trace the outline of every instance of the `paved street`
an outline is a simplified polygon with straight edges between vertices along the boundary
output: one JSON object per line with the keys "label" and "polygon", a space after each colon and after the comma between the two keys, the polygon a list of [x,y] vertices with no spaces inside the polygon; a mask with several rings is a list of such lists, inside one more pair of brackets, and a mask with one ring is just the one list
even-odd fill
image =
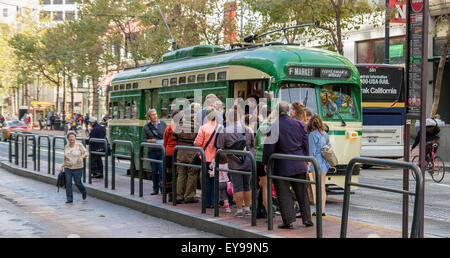
{"label": "paved street", "polygon": [[[350,221],[368,224],[375,226],[387,228],[392,230],[401,231],[401,222],[402,196],[398,194],[388,192],[384,192],[362,188],[355,190],[355,194],[351,195],[351,201],[349,217]],[[446,175],[442,183],[438,184],[433,182],[428,174],[426,175],[425,194],[425,235],[429,237],[450,237],[450,204],[447,199],[450,194],[450,175]],[[401,189],[402,187],[402,172],[398,170],[393,170],[377,168],[362,170],[359,182],[363,183]],[[333,218],[340,219],[342,212],[342,195],[334,195],[328,197],[326,212],[329,218]],[[58,198],[58,201],[50,201],[49,206],[57,204],[60,208],[64,207],[64,193],[55,194],[55,187],[49,186],[50,195],[54,198]],[[75,197],[75,204],[71,209],[75,212],[85,214],[84,210],[89,208],[85,208],[84,205],[90,205],[93,201],[86,203],[80,202],[80,196]],[[133,211],[123,208],[125,215],[121,214],[119,208],[106,209],[114,212],[107,217],[113,216],[122,217],[133,213]],[[40,183],[34,183],[28,180],[27,187],[22,186],[16,189],[26,189],[33,192],[36,185],[43,185]],[[119,175],[125,176],[125,169],[129,165],[123,162],[118,165]],[[0,152],[7,154],[8,143],[0,143]],[[139,230],[133,231],[131,225],[130,228],[129,236],[135,235],[145,237],[143,233],[138,233]],[[62,151],[57,151],[57,164],[62,162]],[[413,205],[413,198],[410,197],[409,211],[412,216]],[[107,220],[103,217],[99,217],[102,211],[93,215],[94,219]],[[110,236],[118,236],[113,232],[104,232]],[[114,205],[102,202],[105,208]],[[156,220],[165,225],[170,223],[160,220]],[[45,161],[46,158],[46,152],[42,152],[42,156]],[[414,187],[412,178],[410,178],[410,187]],[[138,213],[142,220],[145,217],[152,218]],[[151,221],[146,222],[149,226],[156,222]],[[174,233],[164,232],[166,233],[172,237]],[[195,233],[187,233],[197,236],[199,232]],[[3,155],[3,159],[7,159],[7,155]],[[128,219],[122,221],[136,221]],[[409,223],[413,220],[410,216]],[[15,218],[11,217],[13,223]],[[81,209],[78,205],[83,205]],[[2,194],[10,198],[5,194],[0,192]],[[10,189],[11,192],[17,193]],[[6,184],[2,181],[2,185]]]}
{"label": "paved street", "polygon": [[144,238],[148,237],[169,238],[190,238],[221,237],[216,235],[181,226],[177,224],[149,216],[140,212],[92,198],[83,201],[80,194],[74,192],[74,204],[65,204],[65,192],[63,188],[58,194],[55,186],[18,176],[0,169],[0,218],[0,237],[17,238],[31,238],[54,237],[61,238],[70,237],[95,238],[106,237],[135,237]]}

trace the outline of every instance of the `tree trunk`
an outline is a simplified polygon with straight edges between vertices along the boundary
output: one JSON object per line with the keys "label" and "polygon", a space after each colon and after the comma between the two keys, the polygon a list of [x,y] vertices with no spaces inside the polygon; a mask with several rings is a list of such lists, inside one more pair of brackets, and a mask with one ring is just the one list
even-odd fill
{"label": "tree trunk", "polygon": [[446,41],[443,46],[440,60],[436,77],[436,81],[434,95],[434,99],[431,112],[431,116],[433,117],[437,112],[439,104],[443,77],[444,70],[450,41],[450,29],[447,34]]}
{"label": "tree trunk", "polygon": [[75,105],[74,104],[74,87],[72,79],[72,76],[69,76],[69,82],[71,93],[71,116],[73,119],[74,115],[74,109]]}
{"label": "tree trunk", "polygon": [[92,80],[92,110],[90,115],[97,117],[97,119],[101,119],[99,118],[98,117],[98,106],[99,100],[98,93],[97,88],[98,90],[98,86],[97,84],[98,82],[96,78],[92,77],[91,82]]}
{"label": "tree trunk", "polygon": [[59,83],[56,88],[56,95],[55,108],[56,106],[55,110],[56,114],[59,113],[59,90],[60,88]]}

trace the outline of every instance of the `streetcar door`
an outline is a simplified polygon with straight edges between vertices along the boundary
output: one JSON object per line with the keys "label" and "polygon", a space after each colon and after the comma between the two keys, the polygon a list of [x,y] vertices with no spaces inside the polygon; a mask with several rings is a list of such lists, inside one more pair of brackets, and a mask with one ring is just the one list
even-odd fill
{"label": "streetcar door", "polygon": [[144,94],[145,100],[145,108],[144,112],[146,115],[146,112],[151,108],[155,108],[155,110],[157,106],[158,90],[159,89],[148,89],[146,90],[145,91],[145,96]]}
{"label": "streetcar door", "polygon": [[231,98],[238,99],[246,100],[251,97],[255,98],[258,103],[259,103],[259,98],[263,97],[264,95],[265,88],[267,84],[267,80],[248,80],[246,81],[235,81],[230,83],[230,94]]}

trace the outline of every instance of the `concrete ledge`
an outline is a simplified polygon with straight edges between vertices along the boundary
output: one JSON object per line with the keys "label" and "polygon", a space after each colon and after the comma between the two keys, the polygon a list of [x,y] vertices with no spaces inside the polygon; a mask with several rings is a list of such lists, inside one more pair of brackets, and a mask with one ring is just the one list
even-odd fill
{"label": "concrete ledge", "polygon": [[[161,204],[144,201],[136,197],[120,194],[113,190],[94,187],[88,184],[85,184],[89,197],[93,197],[132,209],[140,211],[146,214],[176,223],[180,225],[223,236],[233,238],[278,238],[279,236],[258,230],[244,229],[232,224],[211,218],[204,217],[169,206]],[[20,176],[29,178],[56,186],[56,176],[31,171],[17,166],[6,161],[0,161],[0,166],[10,172]],[[74,191],[78,192],[78,189],[74,188]]]}

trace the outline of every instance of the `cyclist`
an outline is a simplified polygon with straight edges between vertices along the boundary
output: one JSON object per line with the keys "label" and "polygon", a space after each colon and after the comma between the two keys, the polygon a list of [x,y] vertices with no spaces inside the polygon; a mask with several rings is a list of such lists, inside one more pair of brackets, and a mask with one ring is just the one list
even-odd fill
{"label": "cyclist", "polygon": [[[439,136],[440,129],[439,124],[440,126],[441,120],[439,119],[439,115],[436,115],[431,118],[427,118],[426,121],[426,159],[427,163],[431,162],[430,156],[431,158],[431,152],[433,148],[435,152],[438,150],[440,137]],[[420,129],[419,129],[416,136],[415,141],[412,146],[411,151],[420,143],[420,134],[421,136]],[[432,166],[432,164],[428,164],[429,165],[427,166]]]}

